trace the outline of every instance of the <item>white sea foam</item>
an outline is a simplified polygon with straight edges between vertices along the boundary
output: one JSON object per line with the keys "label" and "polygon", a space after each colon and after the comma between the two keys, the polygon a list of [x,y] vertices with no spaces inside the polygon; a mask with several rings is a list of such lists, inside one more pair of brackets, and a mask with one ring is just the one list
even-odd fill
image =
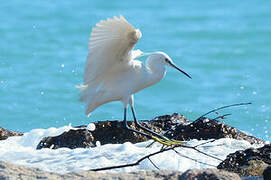
{"label": "white sea foam", "polygon": [[[24,165],[30,167],[36,167],[47,171],[63,173],[80,170],[88,170],[94,168],[125,164],[134,162],[146,155],[160,150],[161,146],[157,143],[149,148],[145,147],[152,142],[151,141],[134,144],[127,142],[123,144],[110,144],[104,145],[94,148],[80,148],[74,149],[62,148],[54,150],[50,149],[46,149],[36,150],[36,146],[43,137],[48,136],[53,136],[58,135],[73,128],[69,125],[60,128],[36,129],[24,134],[23,136],[11,137],[6,140],[0,142],[0,160],[7,161],[16,164]],[[151,157],[151,160],[161,169],[175,170],[184,171],[191,168],[209,168],[210,166],[197,162],[181,156],[172,151],[168,151]],[[199,150],[217,157],[223,159],[230,153],[248,148],[253,146],[248,143],[249,142],[239,140],[229,139],[220,139],[210,143],[206,144],[198,148]],[[177,151],[184,155],[202,162],[217,166],[221,161],[206,156],[188,148],[176,148]],[[156,169],[149,160],[145,160],[138,166],[113,170],[114,171],[124,171],[149,170]],[[205,142],[205,141],[192,140],[186,144],[191,146]]]}
{"label": "white sea foam", "polygon": [[87,129],[90,131],[94,131],[96,127],[94,123],[89,123],[86,128]]}

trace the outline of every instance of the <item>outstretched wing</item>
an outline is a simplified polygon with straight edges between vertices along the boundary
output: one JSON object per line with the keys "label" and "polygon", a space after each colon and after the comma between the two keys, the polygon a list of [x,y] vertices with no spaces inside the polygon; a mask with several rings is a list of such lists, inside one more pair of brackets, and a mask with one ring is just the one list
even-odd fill
{"label": "outstretched wing", "polygon": [[131,51],[136,43],[142,36],[140,31],[136,29],[122,16],[119,17],[109,18],[105,21],[103,20],[96,24],[92,31],[89,41],[89,53],[85,67],[84,82],[85,85],[92,84],[92,82],[98,80],[102,77],[108,72],[116,65],[124,65],[132,59],[132,55]]}
{"label": "outstretched wing", "polygon": [[77,87],[81,89],[80,101],[86,101],[86,114],[90,115],[91,112],[97,107],[102,104],[113,100],[112,97],[106,96],[103,94],[111,94],[109,93],[105,93],[109,90],[104,88],[108,82],[104,81],[109,77],[112,76],[111,72],[118,68],[122,69],[119,66],[127,66],[130,60],[131,60],[143,53],[139,50],[133,51],[133,47],[142,36],[140,31],[136,29],[122,16],[118,17],[115,17],[111,19],[108,18],[106,21],[100,21],[92,30],[89,41],[89,52],[86,63],[85,67],[84,80],[84,84]]}

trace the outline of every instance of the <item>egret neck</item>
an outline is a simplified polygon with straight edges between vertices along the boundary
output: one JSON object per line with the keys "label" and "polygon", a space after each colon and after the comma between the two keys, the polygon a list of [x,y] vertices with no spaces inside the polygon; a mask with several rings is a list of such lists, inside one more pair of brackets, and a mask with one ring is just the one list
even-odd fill
{"label": "egret neck", "polygon": [[165,65],[155,59],[149,57],[146,63],[147,63],[148,75],[146,78],[146,82],[147,86],[150,86],[157,83],[158,82],[164,77],[166,73],[166,69]]}

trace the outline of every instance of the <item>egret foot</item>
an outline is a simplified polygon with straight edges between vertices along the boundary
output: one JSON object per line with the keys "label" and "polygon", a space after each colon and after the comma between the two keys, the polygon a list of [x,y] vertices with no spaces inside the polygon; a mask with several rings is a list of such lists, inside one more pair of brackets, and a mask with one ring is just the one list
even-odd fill
{"label": "egret foot", "polygon": [[168,146],[179,146],[183,145],[183,142],[182,141],[167,139],[169,138],[163,139],[159,138],[155,136],[152,136],[152,139],[157,142],[158,142],[163,145]]}

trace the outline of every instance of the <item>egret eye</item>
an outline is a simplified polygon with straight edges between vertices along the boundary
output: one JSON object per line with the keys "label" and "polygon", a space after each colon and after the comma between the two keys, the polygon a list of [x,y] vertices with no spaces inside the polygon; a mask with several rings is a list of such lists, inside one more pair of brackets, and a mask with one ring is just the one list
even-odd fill
{"label": "egret eye", "polygon": [[168,64],[169,63],[169,59],[167,58],[165,58],[165,60]]}

